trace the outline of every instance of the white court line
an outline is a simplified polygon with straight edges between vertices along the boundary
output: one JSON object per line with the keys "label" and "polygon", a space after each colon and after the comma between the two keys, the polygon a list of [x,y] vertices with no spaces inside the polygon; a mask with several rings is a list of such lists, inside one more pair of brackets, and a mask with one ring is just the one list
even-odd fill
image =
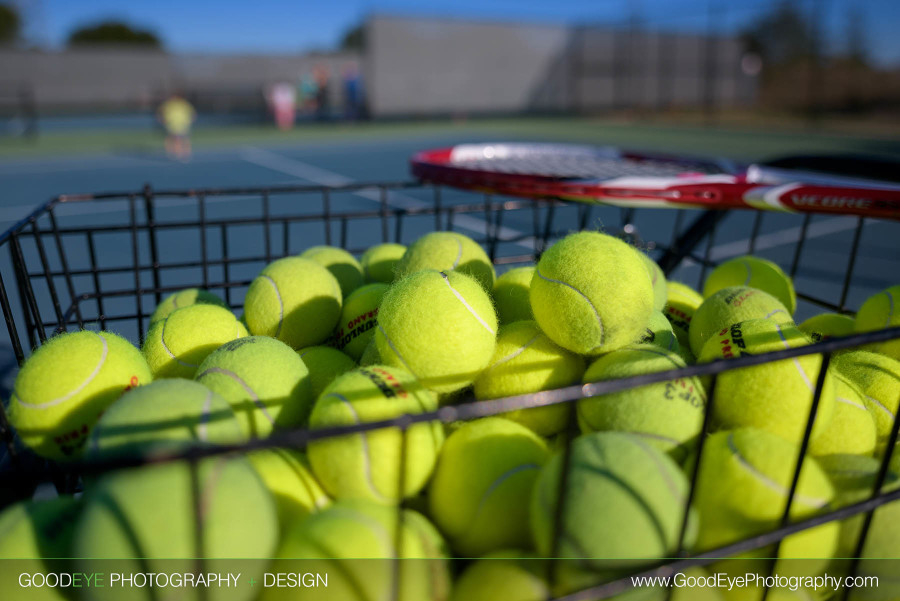
{"label": "white court line", "polygon": [[[354,180],[340,174],[327,170],[256,147],[247,147],[242,153],[242,158],[247,162],[276,171],[295,176],[318,185],[337,186],[353,184]],[[392,207],[406,210],[428,208],[432,204],[402,193],[389,191],[387,198],[387,204]],[[454,215],[454,224],[463,229],[484,235],[487,231],[488,224],[485,220],[467,215]],[[524,234],[520,231],[505,227],[501,227],[495,231],[500,241],[507,241]],[[375,189],[362,189],[352,194],[376,202],[381,202],[380,190]],[[532,251],[536,250],[534,237],[528,237],[514,243]]]}

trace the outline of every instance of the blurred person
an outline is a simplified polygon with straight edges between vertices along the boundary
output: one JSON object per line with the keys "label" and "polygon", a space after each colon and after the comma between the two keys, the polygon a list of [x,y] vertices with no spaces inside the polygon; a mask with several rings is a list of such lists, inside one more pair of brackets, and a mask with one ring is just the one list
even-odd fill
{"label": "blurred person", "polygon": [[361,119],[363,101],[362,84],[358,67],[356,64],[350,64],[344,67],[343,78],[345,110],[345,118],[352,121]]}
{"label": "blurred person", "polygon": [[268,91],[267,98],[277,126],[280,131],[289,131],[294,125],[296,113],[296,91],[292,85],[284,81],[273,84]]}
{"label": "blurred person", "polygon": [[329,118],[330,108],[329,85],[330,73],[327,67],[323,66],[318,66],[314,71],[314,76],[316,80],[317,87],[316,106],[316,118],[320,120]]}
{"label": "blurred person", "polygon": [[183,96],[180,92],[174,92],[158,109],[157,115],[160,122],[166,130],[166,140],[165,145],[167,154],[171,157],[181,160],[188,160],[191,155],[190,129],[196,118],[196,113],[193,107]]}

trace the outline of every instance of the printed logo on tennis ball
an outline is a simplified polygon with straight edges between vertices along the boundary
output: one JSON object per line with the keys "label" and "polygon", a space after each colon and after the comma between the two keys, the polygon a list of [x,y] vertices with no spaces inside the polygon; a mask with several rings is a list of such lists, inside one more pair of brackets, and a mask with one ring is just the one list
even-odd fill
{"label": "printed logo on tennis ball", "polygon": [[384,396],[388,398],[392,398],[396,397],[405,399],[408,395],[408,393],[401,382],[392,374],[386,370],[376,367],[369,368],[361,368],[357,371],[370,379],[379,389]]}
{"label": "printed logo on tennis ball", "polygon": [[335,344],[339,350],[351,344],[349,343],[375,327],[378,313],[377,307],[372,310],[360,315],[341,325],[335,336]]}
{"label": "printed logo on tennis ball", "polygon": [[721,347],[720,351],[723,358],[734,358],[750,354],[747,350],[747,346],[743,336],[741,325],[742,324],[738,323],[722,329],[718,334],[719,339],[718,341]]}
{"label": "printed logo on tennis ball", "polygon": [[691,322],[691,315],[689,315],[683,311],[673,306],[666,306],[663,310],[673,325],[684,330],[688,330]]}
{"label": "printed logo on tennis ball", "polygon": [[705,397],[702,391],[698,390],[690,381],[681,378],[674,380],[665,382],[665,387],[664,398],[668,400],[682,401],[687,402],[692,408],[701,408],[705,407]]}

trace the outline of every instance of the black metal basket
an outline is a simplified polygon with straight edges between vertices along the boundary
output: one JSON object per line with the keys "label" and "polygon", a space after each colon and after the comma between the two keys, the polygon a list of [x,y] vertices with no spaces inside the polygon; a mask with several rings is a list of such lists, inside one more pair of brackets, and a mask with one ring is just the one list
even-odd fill
{"label": "black metal basket", "polygon": [[[745,211],[723,212],[689,210],[629,209],[497,197],[409,182],[323,186],[178,190],[141,190],[132,192],[59,196],[47,202],[0,237],[0,302],[14,359],[21,364],[33,350],[55,333],[79,329],[113,329],[140,345],[151,313],[163,295],[192,285],[221,292],[232,309],[240,309],[248,284],[266,263],[316,244],[334,244],[357,254],[373,244],[391,241],[407,243],[429,230],[460,230],[478,240],[497,266],[536,261],[546,247],[572,230],[599,229],[624,237],[650,251],[666,273],[698,284],[717,261],[716,241],[746,245],[744,252],[755,252],[768,245],[767,225],[784,224],[781,234],[792,239],[779,259],[792,277],[802,272],[803,260],[816,254],[810,234],[836,219]],[[778,352],[503,399],[445,406],[436,411],[378,422],[329,429],[285,431],[241,445],[193,448],[168,458],[197,461],[205,456],[274,447],[303,447],[313,439],[390,427],[404,429],[423,421],[437,420],[446,423],[498,414],[516,409],[566,402],[571,409],[575,400],[675,378],[702,375],[713,378],[722,371],[820,352],[824,361],[800,453],[805,454],[827,367],[832,351],[900,337],[900,328],[891,328]],[[62,466],[36,460],[17,443],[4,408],[0,407],[0,435],[5,446],[0,480],[6,493],[0,504],[29,496],[39,482],[52,482],[61,493],[76,490],[81,475],[142,465],[147,457]],[[789,501],[778,529],[699,556],[680,550],[678,556],[644,568],[642,575],[670,575],[687,567],[774,544],[794,532],[867,511],[857,548],[859,558],[875,507],[900,498],[900,491],[880,492],[888,473],[888,452],[870,499],[794,523],[788,516]],[[800,302],[831,311],[846,311],[848,305],[893,282],[873,281],[858,273],[861,243],[872,220],[841,217],[829,250],[839,242],[844,263],[834,266],[818,294],[798,290]],[[564,598],[573,600],[603,598],[631,586],[625,577]],[[900,260],[895,246],[889,246],[886,260],[895,266],[885,277],[895,277]],[[571,445],[564,445],[560,494],[564,491]],[[895,447],[900,421],[895,418],[887,449]],[[793,500],[802,463],[798,461],[788,499]],[[709,396],[703,432],[709,432],[713,395]],[[570,418],[566,441],[578,434],[575,420]],[[566,501],[557,503],[557,528]],[[694,469],[688,503],[693,496],[697,473]],[[700,436],[697,450],[702,456],[704,436]]]}

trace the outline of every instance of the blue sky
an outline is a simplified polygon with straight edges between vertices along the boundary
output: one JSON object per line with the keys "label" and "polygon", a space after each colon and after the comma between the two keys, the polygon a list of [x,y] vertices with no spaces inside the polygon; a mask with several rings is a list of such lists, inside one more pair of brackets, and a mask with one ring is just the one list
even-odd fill
{"label": "blue sky", "polygon": [[[465,18],[575,23],[580,21],[622,23],[632,14],[638,14],[647,27],[700,31],[706,27],[708,6],[713,5],[722,29],[734,31],[761,14],[780,0],[386,0],[18,0],[28,14],[32,36],[53,47],[61,47],[72,28],[109,18],[116,18],[156,31],[172,51],[221,53],[236,52],[275,53],[334,47],[342,33],[371,13],[429,15]],[[817,1],[827,8],[826,29],[832,46],[840,47],[843,40],[843,22],[851,5],[861,8],[868,31],[869,51],[882,64],[900,64],[900,0],[800,0],[800,5],[809,10]]]}

